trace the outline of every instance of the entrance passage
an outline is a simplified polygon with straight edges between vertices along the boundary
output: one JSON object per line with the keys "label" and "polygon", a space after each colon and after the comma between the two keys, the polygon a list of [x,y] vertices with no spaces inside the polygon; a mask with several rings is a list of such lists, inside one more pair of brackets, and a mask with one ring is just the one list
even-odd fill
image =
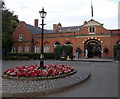
{"label": "entrance passage", "polygon": [[[96,57],[97,59],[97,57],[100,58],[101,56],[101,45],[99,41],[95,39],[91,39],[87,41],[86,41],[84,46],[85,50],[87,50],[87,57],[90,58]],[[84,53],[85,54],[86,56],[86,53]]]}

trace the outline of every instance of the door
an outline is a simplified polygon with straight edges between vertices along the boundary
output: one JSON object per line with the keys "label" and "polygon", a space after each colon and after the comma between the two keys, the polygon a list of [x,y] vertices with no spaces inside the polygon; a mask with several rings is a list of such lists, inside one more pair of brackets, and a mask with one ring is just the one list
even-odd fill
{"label": "door", "polygon": [[84,48],[88,50],[88,58],[99,57],[100,59],[101,55],[101,47],[100,43],[96,40],[88,40],[85,45],[84,47],[86,47]]}

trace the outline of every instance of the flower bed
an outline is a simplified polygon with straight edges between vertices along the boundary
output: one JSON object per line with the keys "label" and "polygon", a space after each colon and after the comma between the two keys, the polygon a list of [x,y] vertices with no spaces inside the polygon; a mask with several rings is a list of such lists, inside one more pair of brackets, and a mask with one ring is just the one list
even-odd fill
{"label": "flower bed", "polygon": [[61,64],[57,65],[51,64],[53,65],[44,65],[45,69],[40,69],[40,67],[41,66],[37,65],[21,66],[9,69],[8,69],[4,72],[2,76],[3,78],[14,79],[23,79],[21,80],[25,79],[29,79],[33,80],[42,79],[40,80],[47,79],[51,79],[55,78],[64,77],[75,73],[76,72],[74,68],[69,65],[63,65]]}

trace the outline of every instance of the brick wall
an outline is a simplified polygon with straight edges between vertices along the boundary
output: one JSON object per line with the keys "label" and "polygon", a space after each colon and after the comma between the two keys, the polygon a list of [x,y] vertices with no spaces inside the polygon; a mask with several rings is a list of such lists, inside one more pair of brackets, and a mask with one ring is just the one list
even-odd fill
{"label": "brick wall", "polygon": [[[88,28],[90,28],[86,26],[82,28],[79,32],[67,33],[56,33],[48,34],[44,34],[44,46],[49,46],[50,48],[50,52],[53,52],[55,47],[54,44],[55,42],[59,42],[62,46],[63,45],[67,42],[69,41],[73,47],[73,55],[75,52],[76,48],[80,48],[82,51],[82,55],[81,53],[80,57],[84,57],[84,49],[85,51],[84,45],[87,40],[93,39],[98,40],[101,44],[101,50],[104,50],[104,48],[108,48],[109,49],[109,53],[104,53],[100,54],[102,55],[102,57],[108,58],[106,57],[113,58],[113,45],[116,44],[119,39],[120,35],[119,36],[117,35],[111,35],[111,33],[116,34],[116,33],[120,33],[120,32],[117,31],[119,30],[109,30],[105,29],[102,25],[100,26],[96,26],[95,28],[96,30],[94,36],[93,34],[89,34]],[[35,46],[39,46],[41,45],[41,41],[40,38],[41,40],[40,36],[42,35],[32,35],[28,29],[27,30],[26,23],[24,22],[20,22],[18,25],[18,26],[13,34],[12,39],[13,37],[14,44],[13,44],[16,48],[17,52],[18,51],[17,47],[21,46],[25,47],[26,46],[30,46],[30,51],[32,51],[32,48]],[[24,36],[24,40],[21,42],[17,41],[19,40],[19,35],[22,33]],[[34,39],[33,45],[32,42],[32,36]],[[55,25],[54,28],[56,28]],[[23,50],[24,52],[24,49]]]}

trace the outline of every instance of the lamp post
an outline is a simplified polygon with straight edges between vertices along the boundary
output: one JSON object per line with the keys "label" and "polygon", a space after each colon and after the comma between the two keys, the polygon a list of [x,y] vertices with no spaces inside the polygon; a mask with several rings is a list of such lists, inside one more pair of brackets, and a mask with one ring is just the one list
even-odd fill
{"label": "lamp post", "polygon": [[40,16],[42,19],[42,25],[41,23],[42,27],[41,42],[41,49],[40,62],[40,69],[45,69],[44,64],[44,51],[43,53],[44,49],[43,43],[44,33],[44,27],[45,23],[44,25],[44,19],[47,13],[47,12],[44,11],[44,8],[42,8],[42,11],[39,11],[40,15]]}

